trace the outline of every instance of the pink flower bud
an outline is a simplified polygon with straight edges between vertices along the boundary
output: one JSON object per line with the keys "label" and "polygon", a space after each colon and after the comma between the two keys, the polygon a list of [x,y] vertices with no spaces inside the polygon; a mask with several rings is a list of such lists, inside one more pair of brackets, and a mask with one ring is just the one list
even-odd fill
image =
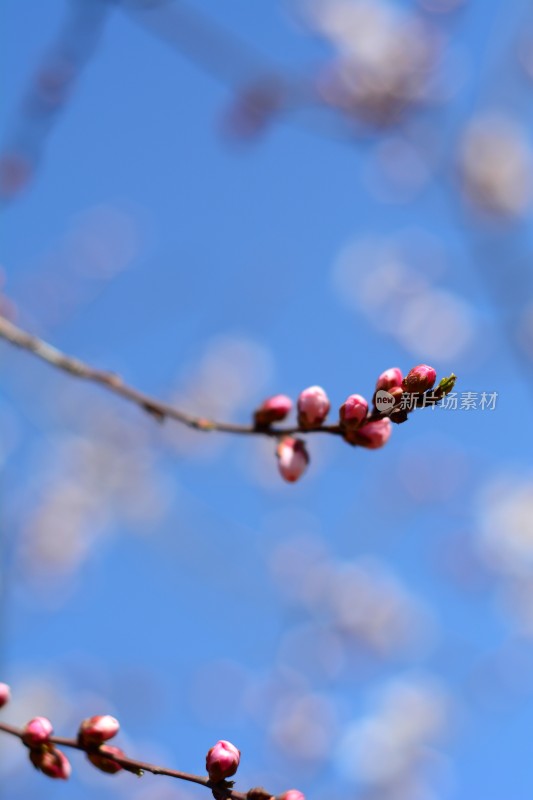
{"label": "pink flower bud", "polygon": [[368,422],[353,432],[349,430],[344,433],[344,437],[350,444],[362,446],[371,449],[376,449],[382,447],[389,440],[392,430],[392,424],[388,417]]}
{"label": "pink flower bud", "polygon": [[403,376],[401,370],[398,368],[390,368],[383,372],[378,378],[376,385],[376,391],[380,390],[380,389],[388,391],[394,387],[402,385]]}
{"label": "pink flower bud", "polygon": [[358,394],[353,394],[348,397],[344,404],[340,407],[339,411],[340,421],[343,426],[352,430],[358,428],[366,418],[368,410],[368,404],[365,398]]}
{"label": "pink flower bud", "polygon": [[293,404],[291,398],[281,394],[269,398],[264,401],[254,413],[254,419],[256,427],[265,427],[275,422],[283,420],[290,413]]}
{"label": "pink flower bud", "polygon": [[409,372],[403,381],[403,387],[407,393],[420,393],[432,388],[436,379],[436,371],[431,367],[427,365],[418,365],[409,371]]}
{"label": "pink flower bud", "polygon": [[325,419],[330,409],[330,402],[324,390],[318,386],[312,386],[302,391],[299,396],[297,402],[299,426],[303,428],[311,428],[321,425]]}
{"label": "pink flower bud", "polygon": [[240,751],[231,743],[221,739],[217,744],[208,751],[206,758],[206,769],[212,782],[217,783],[222,780],[230,777],[236,773],[240,760]]}
{"label": "pink flower bud", "polygon": [[305,471],[309,462],[309,456],[306,449],[305,443],[301,440],[290,437],[285,437],[279,444],[276,451],[279,472],[286,481],[293,482],[297,481]]}
{"label": "pink flower bud", "polygon": [[53,732],[53,728],[51,723],[47,718],[41,717],[36,717],[28,722],[23,729],[22,740],[27,746],[31,748],[38,747],[43,744],[46,743]]}
{"label": "pink flower bud", "polygon": [[96,716],[83,720],[79,728],[78,737],[80,744],[86,745],[88,744],[99,745],[115,736],[118,732],[120,728],[118,720],[111,716],[106,715]]}
{"label": "pink flower bud", "polygon": [[4,683],[0,683],[0,708],[1,708],[8,703],[11,697],[10,687]]}
{"label": "pink flower bud", "polygon": [[390,389],[389,392],[394,401],[394,404],[397,405],[400,403],[404,393],[402,386],[395,386]]}
{"label": "pink flower bud", "polygon": [[117,747],[108,745],[102,745],[95,751],[87,753],[87,758],[95,767],[104,772],[110,774],[114,774],[122,770],[124,768],[110,756],[125,757],[125,755],[122,750]]}
{"label": "pink flower bud", "polygon": [[49,777],[57,779],[68,779],[71,773],[71,766],[66,756],[59,750],[54,747],[47,746],[37,749],[31,749],[29,755],[32,764],[39,770]]}
{"label": "pink flower bud", "polygon": [[280,796],[278,800],[305,800],[304,794],[297,790],[293,789],[287,791]]}

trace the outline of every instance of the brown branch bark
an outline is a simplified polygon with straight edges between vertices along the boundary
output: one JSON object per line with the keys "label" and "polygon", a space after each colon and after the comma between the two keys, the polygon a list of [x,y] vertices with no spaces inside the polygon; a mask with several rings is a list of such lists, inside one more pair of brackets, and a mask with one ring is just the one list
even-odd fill
{"label": "brown branch bark", "polygon": [[[248,793],[239,792],[229,787],[225,788],[224,783],[217,785],[213,784],[207,776],[201,776],[159,766],[127,757],[114,754],[110,758],[119,764],[127,771],[141,776],[145,771],[155,775],[162,775],[198,784],[221,793],[216,796],[224,797],[228,800],[247,800]],[[52,744],[64,747],[76,749],[87,753],[92,751],[76,739],[55,736],[51,736],[47,741]],[[0,722],[0,731],[16,737],[22,740],[24,731],[14,726]],[[93,746],[92,752],[96,751]]]}
{"label": "brown branch bark", "polygon": [[160,421],[170,419],[193,429],[206,432],[213,431],[244,435],[262,435],[276,438],[287,435],[317,433],[317,432],[341,435],[342,431],[339,425],[327,425],[309,429],[303,429],[298,426],[257,428],[253,425],[244,425],[212,420],[192,415],[158,399],[148,395],[129,385],[118,374],[96,368],[76,358],[66,354],[34,335],[20,328],[5,318],[0,316],[0,337],[17,347],[32,353],[43,361],[71,375],[97,384],[136,405],[144,411],[149,413]]}

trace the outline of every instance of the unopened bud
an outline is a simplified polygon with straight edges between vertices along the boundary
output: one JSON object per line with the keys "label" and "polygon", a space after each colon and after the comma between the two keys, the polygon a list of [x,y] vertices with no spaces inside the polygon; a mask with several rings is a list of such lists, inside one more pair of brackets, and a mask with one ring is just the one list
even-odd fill
{"label": "unopened bud", "polygon": [[10,687],[4,683],[0,683],[0,708],[7,704],[11,697]]}
{"label": "unopened bud", "polygon": [[120,728],[118,720],[111,716],[106,715],[96,716],[83,720],[80,726],[78,734],[78,739],[80,744],[85,745],[90,744],[95,745],[99,745],[115,736],[118,732]]}
{"label": "unopened bud", "polygon": [[291,412],[293,403],[291,399],[285,395],[280,394],[269,398],[264,401],[254,413],[254,420],[256,428],[266,427],[275,422],[283,420]]}
{"label": "unopened bud", "polygon": [[358,394],[354,394],[349,396],[339,410],[339,414],[341,425],[345,428],[353,430],[357,428],[362,424],[366,417],[368,412],[368,404],[365,398]]}
{"label": "unopened bud", "polygon": [[124,768],[118,763],[111,756],[126,757],[122,750],[117,747],[108,745],[102,745],[95,751],[87,753],[87,758],[95,767],[104,772],[110,774],[114,774],[122,770]]}
{"label": "unopened bud", "polygon": [[309,456],[304,441],[290,437],[284,437],[277,447],[276,452],[278,460],[278,468],[281,475],[287,482],[294,482],[298,480],[305,471],[309,462]]}
{"label": "unopened bud", "polygon": [[390,389],[389,392],[394,401],[394,406],[398,406],[404,394],[404,389],[400,386],[395,386]]}
{"label": "unopened bud", "polygon": [[420,393],[432,388],[436,379],[436,371],[430,366],[422,364],[412,368],[404,379],[402,384],[405,391],[411,393]]}
{"label": "unopened bud", "polygon": [[51,723],[47,718],[41,717],[36,717],[29,721],[25,726],[21,737],[23,742],[30,748],[34,748],[46,743],[53,732],[53,728]]}
{"label": "unopened bud", "polygon": [[68,779],[71,773],[71,766],[66,756],[59,750],[54,747],[47,746],[37,749],[31,749],[29,755],[32,764],[39,770],[49,777],[57,779]]}
{"label": "unopened bud", "polygon": [[298,790],[293,789],[287,791],[280,796],[278,800],[305,800],[305,796]]}
{"label": "unopened bud", "polygon": [[407,409],[403,408],[394,408],[389,417],[392,423],[397,424],[401,424],[407,421],[409,413]]}
{"label": "unopened bud", "polygon": [[235,774],[240,762],[240,751],[231,743],[224,740],[220,740],[208,752],[206,758],[206,769],[212,782],[217,783],[222,780],[230,777]]}
{"label": "unopened bud", "polygon": [[385,445],[390,437],[392,430],[391,420],[387,417],[380,419],[371,421],[354,431],[345,431],[344,436],[345,440],[353,445],[358,445],[370,449],[377,449]]}
{"label": "unopened bud", "polygon": [[376,391],[380,390],[380,389],[388,391],[397,386],[402,386],[403,374],[399,368],[389,368],[382,373],[378,378],[376,384]]}
{"label": "unopened bud", "polygon": [[256,787],[249,790],[246,795],[246,800],[275,800],[271,793],[266,790],[262,787]]}
{"label": "unopened bud", "polygon": [[297,401],[298,413],[298,422],[300,427],[305,429],[319,426],[323,423],[330,409],[330,402],[324,390],[319,386],[312,386],[302,391],[299,396]]}

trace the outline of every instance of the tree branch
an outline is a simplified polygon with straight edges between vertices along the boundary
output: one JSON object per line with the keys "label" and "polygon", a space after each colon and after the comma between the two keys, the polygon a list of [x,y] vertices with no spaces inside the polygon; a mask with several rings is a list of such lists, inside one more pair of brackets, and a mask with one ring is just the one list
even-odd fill
{"label": "tree branch", "polygon": [[[305,434],[320,432],[338,435],[343,434],[340,425],[324,425],[305,429],[298,426],[282,427],[260,427],[216,421],[192,415],[142,392],[126,384],[118,374],[98,369],[76,358],[66,354],[34,335],[20,328],[5,318],[0,316],[0,337],[17,347],[30,352],[49,364],[71,375],[97,384],[133,403],[162,422],[168,418],[197,430],[207,432],[212,431],[248,435],[263,435],[276,438],[300,433]],[[381,418],[379,414],[373,415],[372,419]]]}
{"label": "tree branch", "polygon": [[456,378],[453,374],[441,380],[432,391],[436,378],[436,371],[427,365],[414,366],[404,378],[400,368],[392,368],[379,375],[371,407],[362,395],[351,394],[339,409],[338,423],[331,425],[323,424],[332,406],[324,390],[318,386],[309,387],[300,393],[297,401],[298,425],[276,427],[272,424],[286,418],[292,407],[292,400],[283,394],[268,398],[253,414],[253,424],[247,425],[217,421],[192,415],[142,392],[127,384],[115,373],[95,368],[76,358],[66,354],[0,316],[0,336],[13,345],[32,353],[42,360],[71,375],[97,384],[134,404],[161,422],[170,419],[199,431],[214,431],[244,435],[261,435],[279,440],[276,451],[279,472],[285,481],[294,482],[304,473],[310,461],[305,442],[297,434],[326,433],[342,437],[350,445],[373,449],[383,447],[390,437],[393,423],[400,424],[406,421],[410,412],[416,408],[437,405],[453,388]]}
{"label": "tree branch", "polygon": [[[252,796],[253,789],[248,793],[236,791],[225,781],[218,784],[213,783],[207,776],[201,776],[167,768],[136,760],[114,752],[110,758],[125,770],[140,776],[145,772],[149,772],[155,775],[162,775],[198,784],[215,791],[217,798],[224,798],[224,800],[245,800]],[[75,749],[87,753],[99,752],[98,748],[85,745],[77,739],[73,739],[56,736],[50,736],[45,743]],[[0,730],[23,741],[24,730],[8,724],[0,722]],[[273,797],[266,792],[264,796]],[[101,753],[105,756],[105,749]]]}

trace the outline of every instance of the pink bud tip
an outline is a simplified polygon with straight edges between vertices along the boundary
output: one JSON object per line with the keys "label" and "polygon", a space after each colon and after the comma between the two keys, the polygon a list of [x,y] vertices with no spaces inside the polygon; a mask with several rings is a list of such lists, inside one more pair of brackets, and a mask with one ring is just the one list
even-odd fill
{"label": "pink bud tip", "polygon": [[0,708],[7,704],[11,697],[10,687],[4,683],[0,683]]}
{"label": "pink bud tip", "polygon": [[278,468],[281,475],[287,482],[294,482],[298,480],[305,471],[309,462],[309,456],[307,452],[305,444],[302,440],[291,437],[285,437],[279,444],[277,448],[276,453],[278,460]]}
{"label": "pink bud tip", "polygon": [[112,758],[112,756],[123,758],[125,755],[122,750],[117,747],[109,745],[101,745],[97,751],[87,753],[88,760],[97,768],[102,771],[109,774],[115,774],[124,768]]}
{"label": "pink bud tip", "polygon": [[390,368],[383,372],[378,378],[376,385],[376,391],[381,390],[389,391],[394,387],[402,385],[403,376],[401,370],[398,368]]}
{"label": "pink bud tip", "polygon": [[349,396],[343,405],[339,408],[339,414],[341,423],[345,428],[354,429],[358,428],[366,418],[368,410],[368,404],[365,398],[358,394],[354,394]]}
{"label": "pink bud tip", "polygon": [[305,800],[305,796],[300,791],[293,789],[287,791],[280,796],[279,800]]}
{"label": "pink bud tip", "polygon": [[231,743],[221,739],[217,744],[208,751],[206,758],[206,769],[212,782],[216,783],[235,774],[239,765],[240,759],[240,751]]}
{"label": "pink bud tip", "polygon": [[86,719],[81,723],[78,734],[80,744],[90,744],[99,745],[115,736],[118,732],[120,728],[118,720],[111,716],[106,715],[96,716]]}
{"label": "pink bud tip", "polygon": [[432,388],[436,379],[436,371],[430,366],[422,364],[411,369],[403,381],[403,387],[407,393],[420,393]]}
{"label": "pink bud tip", "polygon": [[285,419],[292,409],[293,404],[291,399],[285,395],[280,394],[269,398],[264,401],[254,413],[254,419],[256,427],[265,427],[273,423]]}
{"label": "pink bud tip", "polygon": [[390,437],[392,430],[392,424],[389,418],[382,418],[384,419],[374,420],[367,423],[355,431],[346,431],[344,435],[345,440],[351,444],[365,447],[369,449],[377,449],[385,445]]}
{"label": "pink bud tip", "polygon": [[51,723],[47,718],[41,717],[36,717],[28,722],[23,729],[22,740],[27,746],[31,748],[38,747],[43,744],[46,743],[53,732],[53,728]]}
{"label": "pink bud tip", "polygon": [[71,773],[71,766],[66,756],[59,750],[53,747],[46,746],[41,749],[31,749],[29,755],[30,759],[34,766],[50,778],[67,780]]}
{"label": "pink bud tip", "polygon": [[299,396],[297,401],[298,415],[298,422],[301,428],[311,428],[321,425],[324,421],[330,409],[330,402],[324,390],[319,386],[312,386],[302,391]]}

